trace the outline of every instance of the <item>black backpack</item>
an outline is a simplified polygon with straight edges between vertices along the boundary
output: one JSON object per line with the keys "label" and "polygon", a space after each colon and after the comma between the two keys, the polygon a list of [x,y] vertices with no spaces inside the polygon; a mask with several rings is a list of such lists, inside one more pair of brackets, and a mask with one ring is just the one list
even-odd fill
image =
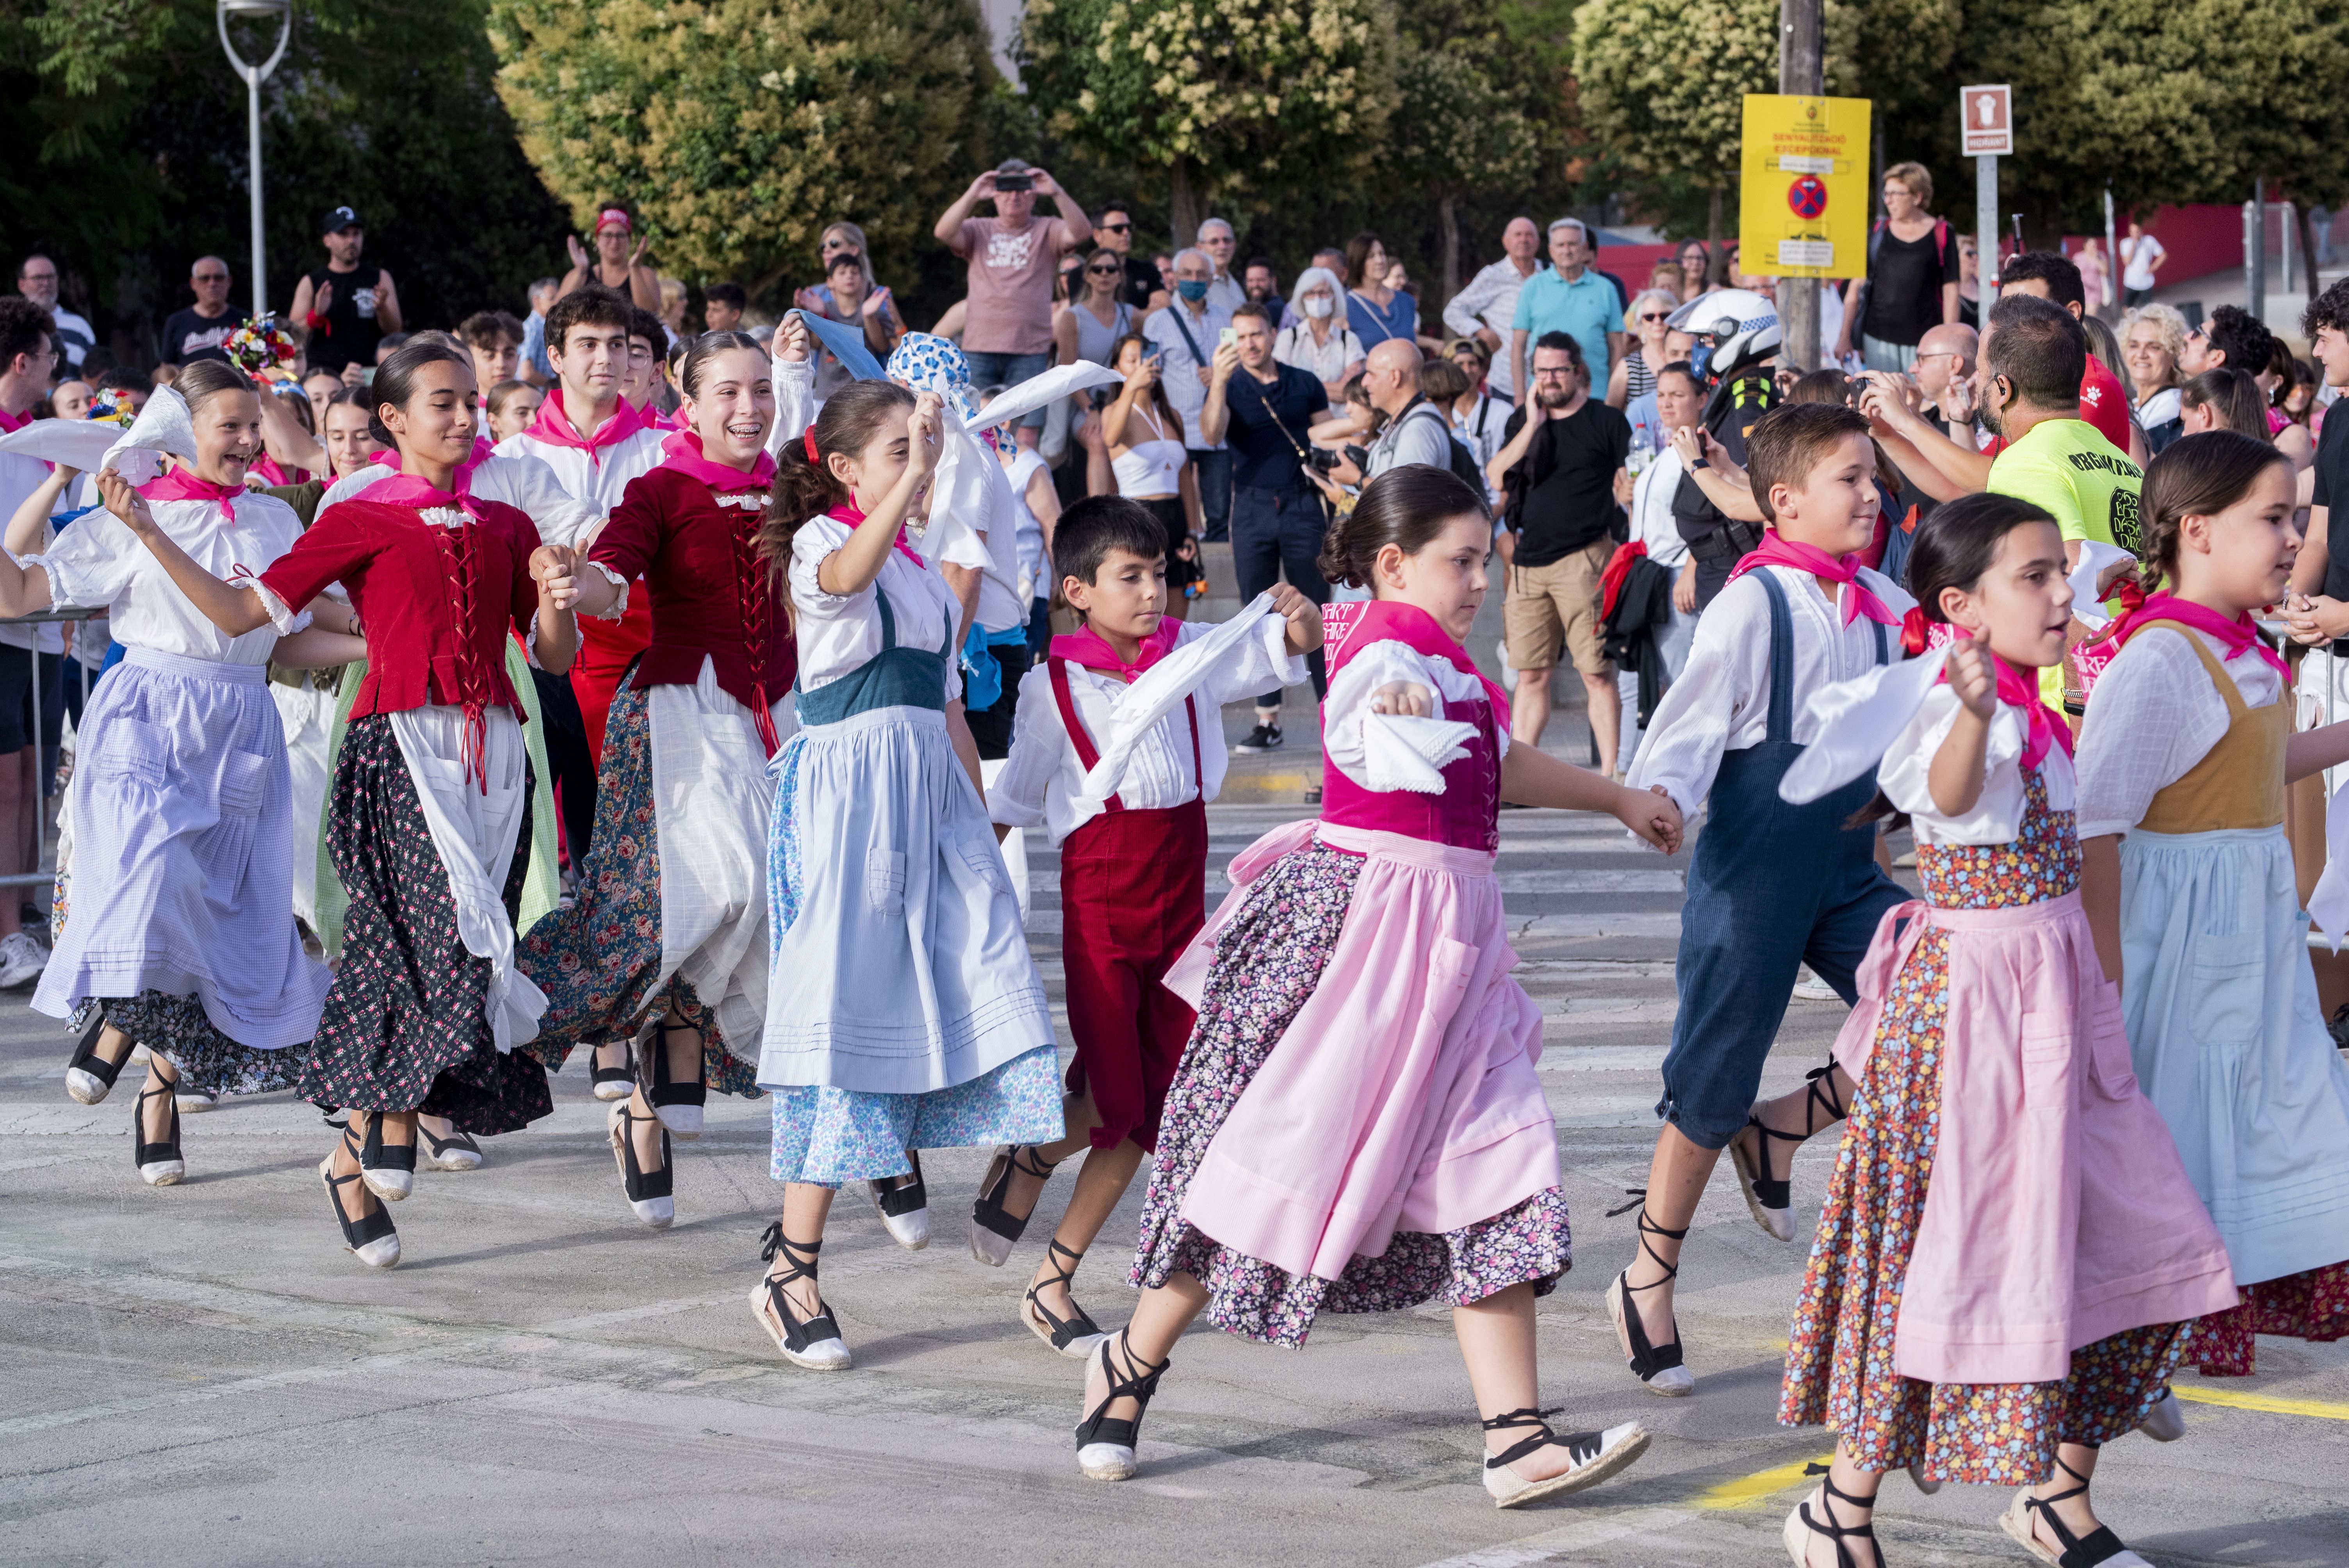
{"label": "black backpack", "polygon": [[1446,411],[1423,398],[1405,411],[1402,418],[1408,418],[1424,410],[1441,421],[1448,442],[1450,471],[1468,484],[1481,496],[1488,492],[1487,480],[1476,462],[1473,450],[1453,430],[1449,415]]}

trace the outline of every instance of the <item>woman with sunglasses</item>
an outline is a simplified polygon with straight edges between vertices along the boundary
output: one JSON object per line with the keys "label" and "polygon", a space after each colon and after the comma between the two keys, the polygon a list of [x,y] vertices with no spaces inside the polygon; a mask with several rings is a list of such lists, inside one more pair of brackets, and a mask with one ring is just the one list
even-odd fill
{"label": "woman with sunglasses", "polygon": [[1665,339],[1670,330],[1668,321],[1679,303],[1669,292],[1654,287],[1636,295],[1624,317],[1625,331],[1636,339],[1637,345],[1612,367],[1605,402],[1619,410],[1655,389],[1655,372],[1669,361],[1665,354]]}

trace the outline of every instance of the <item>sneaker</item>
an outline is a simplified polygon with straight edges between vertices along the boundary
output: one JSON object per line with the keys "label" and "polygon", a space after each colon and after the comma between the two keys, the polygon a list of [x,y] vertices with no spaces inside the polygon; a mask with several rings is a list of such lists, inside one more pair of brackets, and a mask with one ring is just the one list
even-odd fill
{"label": "sneaker", "polygon": [[1792,989],[1792,996],[1795,999],[1816,1001],[1831,1001],[1840,999],[1834,987],[1817,977],[1806,965],[1799,970],[1797,979]]}
{"label": "sneaker", "polygon": [[0,937],[0,989],[12,989],[30,984],[41,975],[49,954],[22,931]]}
{"label": "sneaker", "polygon": [[1264,753],[1281,748],[1283,741],[1282,732],[1278,726],[1259,722],[1251,730],[1248,735],[1235,746],[1235,751],[1240,753]]}

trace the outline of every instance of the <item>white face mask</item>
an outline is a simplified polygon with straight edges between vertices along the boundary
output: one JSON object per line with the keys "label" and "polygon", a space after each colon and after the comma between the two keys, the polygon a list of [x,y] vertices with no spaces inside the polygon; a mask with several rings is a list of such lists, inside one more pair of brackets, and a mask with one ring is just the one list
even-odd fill
{"label": "white face mask", "polygon": [[1330,316],[1334,312],[1334,302],[1325,295],[1309,295],[1302,302],[1305,315],[1310,318],[1319,319]]}

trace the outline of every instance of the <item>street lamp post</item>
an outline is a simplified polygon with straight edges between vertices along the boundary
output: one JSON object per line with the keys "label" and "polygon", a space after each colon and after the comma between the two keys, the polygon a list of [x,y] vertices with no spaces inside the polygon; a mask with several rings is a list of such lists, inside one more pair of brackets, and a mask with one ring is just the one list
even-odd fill
{"label": "street lamp post", "polygon": [[[254,295],[253,316],[256,321],[267,314],[262,158],[262,121],[260,87],[280,63],[290,42],[291,0],[216,0],[216,22],[221,41],[232,65],[249,88],[249,176],[251,227],[251,270]],[[279,28],[274,49],[258,67],[242,58],[229,35],[229,21],[233,17],[264,22],[274,17]]]}

